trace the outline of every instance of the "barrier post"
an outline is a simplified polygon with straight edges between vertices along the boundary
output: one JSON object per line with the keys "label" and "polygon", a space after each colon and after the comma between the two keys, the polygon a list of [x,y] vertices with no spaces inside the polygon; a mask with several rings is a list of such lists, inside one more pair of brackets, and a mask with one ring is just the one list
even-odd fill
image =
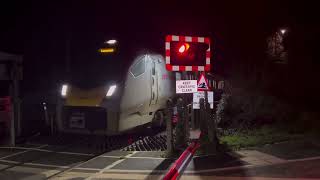
{"label": "barrier post", "polygon": [[206,99],[202,98],[199,100],[200,106],[200,117],[199,119],[200,129],[203,135],[206,135],[207,133],[206,115],[205,108],[205,100]]}
{"label": "barrier post", "polygon": [[180,148],[185,146],[187,142],[186,124],[184,123],[188,123],[186,121],[186,108],[184,102],[185,101],[181,98],[180,97],[177,101],[178,120],[176,127],[176,140],[175,144],[177,148]]}
{"label": "barrier post", "polygon": [[[211,109],[210,108],[210,104],[206,101],[205,105],[206,107],[206,120],[208,131],[209,146],[208,149],[210,152],[211,153],[216,153],[217,138],[216,137],[216,131],[214,119],[214,115]],[[207,95],[206,93],[206,97],[207,99]]]}

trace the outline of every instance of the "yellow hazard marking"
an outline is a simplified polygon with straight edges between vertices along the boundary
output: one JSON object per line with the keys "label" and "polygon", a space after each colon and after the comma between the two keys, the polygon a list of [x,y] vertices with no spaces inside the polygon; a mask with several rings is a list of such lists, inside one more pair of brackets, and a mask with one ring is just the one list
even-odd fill
{"label": "yellow hazard marking", "polygon": [[80,89],[75,87],[71,87],[70,92],[67,97],[66,100],[66,105],[69,106],[100,106],[104,97],[105,97],[106,93],[106,91],[104,87],[100,87],[87,90]]}

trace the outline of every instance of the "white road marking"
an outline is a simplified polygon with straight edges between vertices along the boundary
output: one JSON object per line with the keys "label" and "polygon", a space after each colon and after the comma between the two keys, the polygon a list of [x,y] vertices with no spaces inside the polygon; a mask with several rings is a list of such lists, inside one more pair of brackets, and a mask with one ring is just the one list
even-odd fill
{"label": "white road marking", "polygon": [[16,153],[11,154],[0,158],[0,160],[4,159],[15,156],[21,154],[31,151],[32,150],[26,150],[24,151],[23,151]]}
{"label": "white road marking", "polygon": [[[156,160],[170,159],[170,158],[155,157],[144,157],[136,156],[134,157],[126,157],[129,159],[158,159]],[[103,155],[105,156],[101,156],[99,157],[112,158],[119,158],[123,156],[107,156]]]}
{"label": "white road marking", "polygon": [[100,174],[96,176],[96,179],[117,179],[134,180],[138,180],[148,179],[159,180],[163,178],[163,175],[158,175],[142,174],[120,174],[114,173],[110,173],[108,174]]}
{"label": "white road marking", "polygon": [[35,163],[24,163],[24,165],[31,165],[45,167],[60,168],[64,169],[69,168],[71,168],[69,166],[65,166],[51,165],[47,164]]}
{"label": "white road marking", "polygon": [[103,155],[98,157],[111,158],[120,158],[122,156],[111,156],[107,155]]}
{"label": "white road marking", "polygon": [[128,159],[154,159],[159,160],[170,159],[172,158],[168,158],[154,157],[139,157],[135,156],[137,157],[128,157]]}
{"label": "white road marking", "polygon": [[74,152],[57,152],[60,154],[66,154],[75,155],[88,156],[94,156],[94,154],[78,153]]}
{"label": "white road marking", "polygon": [[53,169],[54,170],[50,170],[43,168],[36,168],[30,167],[16,166],[6,171],[11,172],[6,174],[8,174],[8,176],[4,175],[4,179],[12,179],[11,175],[9,174],[16,173],[20,173],[22,172],[27,173],[32,175],[30,176],[25,177],[22,179],[26,180],[43,179],[46,177],[48,177],[58,172],[59,172],[59,170]]}
{"label": "white road marking", "polygon": [[[48,167],[57,168],[65,169],[72,168],[69,166],[65,166],[51,165],[47,164],[35,163],[25,163],[20,166],[29,165],[44,167]],[[7,160],[0,160],[0,162],[15,164],[20,164],[20,162]],[[102,169],[92,168],[76,168],[74,169],[85,170],[93,170],[98,171]]]}
{"label": "white road marking", "polygon": [[[85,161],[76,165],[72,167],[68,167],[70,168],[68,169],[58,176],[60,178],[61,176],[61,178],[66,174],[67,174],[72,170],[77,169],[82,170],[80,169],[85,170],[91,170],[95,168],[80,168],[80,166],[91,161],[101,157],[102,156],[97,156],[93,158],[88,160],[89,161]],[[53,178],[48,178],[51,179],[55,179],[55,177],[51,177]],[[135,153],[137,153],[135,152],[132,154],[130,155],[133,155]],[[100,168],[99,170],[101,170]]]}
{"label": "white road marking", "polygon": [[[21,154],[28,152],[33,150],[33,148],[28,148],[27,150],[20,152],[19,152],[5,156],[0,158],[0,160],[15,156]],[[38,147],[36,148],[42,148],[47,146],[49,145],[42,145]],[[7,147],[5,148],[10,148],[14,149],[16,147]]]}
{"label": "white road marking", "polygon": [[101,171],[102,173],[105,169],[106,170],[110,169],[118,164],[119,164],[125,160],[125,159],[130,157],[137,153],[137,151],[134,151],[134,152],[125,156],[124,157],[124,158],[117,161],[108,166],[107,166],[103,169]]}
{"label": "white road marking", "polygon": [[86,168],[78,167],[80,168],[75,168],[75,170],[88,170],[95,171],[99,171],[102,169],[94,168]]}
{"label": "white road marking", "polygon": [[125,156],[123,157],[125,158],[116,161],[102,169],[98,172],[87,178],[84,180],[91,180],[92,178],[96,178],[95,177],[100,175],[104,173],[103,172],[108,170],[112,168],[126,160],[126,158],[128,158],[132,156],[137,153],[137,151],[133,151],[132,153]]}
{"label": "white road marking", "polygon": [[105,173],[121,173],[125,174],[132,173],[146,173],[148,174],[152,172],[153,173],[159,173],[159,174],[163,173],[167,173],[167,170],[135,170],[119,169],[109,169],[109,170],[102,172]]}
{"label": "white road marking", "polygon": [[14,164],[20,164],[20,162],[7,160],[0,160],[0,162],[2,162]]}
{"label": "white road marking", "polygon": [[[36,148],[19,147],[10,147],[8,146],[4,147],[0,147],[0,149],[16,149],[27,150],[32,151],[32,150],[36,151],[47,152],[55,152],[61,154],[79,155],[88,156],[94,156],[94,154],[81,153],[73,152],[69,152],[65,151],[61,152],[53,151],[54,150],[39,149],[47,146],[49,145],[43,145],[41,146],[40,146]],[[29,151],[25,151],[23,152],[27,152]],[[1,157],[0,159],[2,159]]]}

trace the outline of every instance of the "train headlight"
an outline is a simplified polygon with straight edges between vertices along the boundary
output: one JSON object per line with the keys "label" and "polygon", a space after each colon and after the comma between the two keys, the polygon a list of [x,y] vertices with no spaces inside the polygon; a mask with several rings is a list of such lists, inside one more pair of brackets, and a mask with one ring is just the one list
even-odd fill
{"label": "train headlight", "polygon": [[64,97],[67,95],[68,89],[68,85],[64,84],[63,84],[61,90],[61,96]]}
{"label": "train headlight", "polygon": [[108,90],[106,96],[109,97],[113,95],[117,87],[116,85],[111,85]]}

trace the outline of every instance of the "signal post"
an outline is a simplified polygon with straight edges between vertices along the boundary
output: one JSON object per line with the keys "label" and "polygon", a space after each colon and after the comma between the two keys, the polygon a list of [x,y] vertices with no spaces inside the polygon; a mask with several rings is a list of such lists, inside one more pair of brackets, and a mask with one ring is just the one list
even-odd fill
{"label": "signal post", "polygon": [[[213,120],[213,117],[208,114],[213,106],[213,92],[211,92],[209,86],[206,76],[205,72],[209,72],[211,67],[210,52],[210,39],[207,37],[198,37],[184,36],[168,35],[166,38],[165,46],[165,50],[166,69],[169,71],[173,71],[177,73],[182,73],[182,79],[188,79],[188,73],[193,72],[201,73],[201,77],[197,80],[176,80],[176,93],[181,94],[184,99],[184,110],[180,108],[180,110],[185,112],[186,108],[185,101],[188,95],[192,93],[193,99],[192,109],[200,109],[200,117],[200,124],[206,124],[205,126],[201,125],[201,129],[202,135],[209,135],[210,142],[214,143],[215,138],[214,137],[215,132],[213,128],[215,127]],[[186,138],[189,133],[189,119],[185,117],[186,113],[181,113],[178,122],[177,127],[179,127],[179,123],[184,124],[185,128],[188,128],[188,131],[182,131],[183,134],[178,136],[185,136]],[[192,127],[195,128],[195,123],[196,122],[192,121]],[[204,102],[204,104],[200,106],[200,102]],[[191,117],[192,120],[195,120],[195,117]],[[201,113],[201,112],[205,111],[207,113]],[[169,128],[167,131],[171,131]],[[191,114],[194,116],[194,113]],[[169,147],[169,144],[166,146]],[[181,107],[181,101],[180,104]]]}

